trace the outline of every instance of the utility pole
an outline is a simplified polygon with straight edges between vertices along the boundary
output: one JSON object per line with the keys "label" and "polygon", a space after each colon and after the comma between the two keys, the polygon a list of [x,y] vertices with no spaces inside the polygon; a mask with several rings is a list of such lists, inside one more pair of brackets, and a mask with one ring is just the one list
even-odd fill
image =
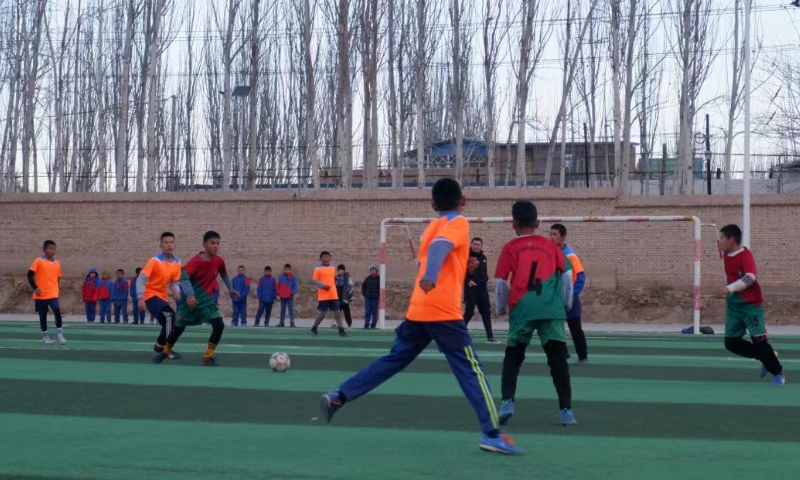
{"label": "utility pole", "polygon": [[584,135],[584,140],[585,162],[584,168],[585,172],[585,178],[586,188],[590,188],[589,163],[590,162],[589,155],[588,130],[586,122],[583,123]]}
{"label": "utility pole", "polygon": [[711,161],[712,155],[710,145],[710,137],[709,114],[706,114],[705,118],[706,122],[705,142],[706,150],[706,159],[707,181],[707,194],[710,195],[712,194],[712,184]]}
{"label": "utility pole", "polygon": [[664,197],[665,193],[665,182],[666,178],[667,158],[667,145],[665,142],[662,146],[662,155],[660,171],[659,186],[659,195]]}
{"label": "utility pole", "polygon": [[171,145],[170,158],[169,175],[167,185],[168,190],[177,190],[176,159],[176,105],[176,96],[172,94],[172,107],[171,130]]}

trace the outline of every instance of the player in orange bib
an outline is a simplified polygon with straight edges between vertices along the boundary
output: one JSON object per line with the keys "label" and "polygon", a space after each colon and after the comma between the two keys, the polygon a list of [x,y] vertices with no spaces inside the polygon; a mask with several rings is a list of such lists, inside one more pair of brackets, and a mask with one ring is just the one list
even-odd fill
{"label": "player in orange bib", "polygon": [[59,302],[59,280],[62,275],[60,262],[54,258],[56,251],[56,245],[54,241],[48,240],[43,243],[43,255],[35,259],[31,265],[27,274],[27,278],[34,292],[33,296],[35,307],[39,317],[43,343],[48,344],[54,343],[47,332],[47,315],[48,309],[53,310],[57,331],[57,340],[62,344],[66,344],[66,340],[63,334],[62,319]]}
{"label": "player in orange bib", "polygon": [[[146,308],[158,321],[161,327],[160,333],[154,346],[154,352],[162,353],[166,344],[167,337],[174,326],[176,313],[168,301],[169,288],[176,303],[180,298],[180,291],[179,284],[181,273],[181,260],[174,255],[175,243],[175,236],[170,232],[164,232],[160,238],[162,253],[151,258],[137,278],[138,307],[142,311]],[[171,351],[169,359],[178,361],[181,357],[177,352]]]}
{"label": "player in orange bib", "polygon": [[320,404],[321,413],[329,423],[334,415],[347,401],[353,401],[369,392],[407,367],[433,340],[445,356],[463,392],[476,412],[482,431],[479,447],[484,450],[506,454],[520,454],[524,452],[514,446],[512,440],[499,432],[498,414],[483,369],[472,346],[472,339],[462,316],[462,298],[470,247],[469,222],[459,213],[465,203],[459,184],[453,179],[445,178],[437,181],[432,190],[433,208],[440,216],[426,228],[420,243],[419,270],[405,321],[396,329],[396,338],[389,354],[376,360],[339,386],[339,390],[329,392],[321,397]]}
{"label": "player in orange bib", "polygon": [[326,316],[328,311],[333,312],[336,323],[339,329],[339,335],[343,337],[348,336],[343,326],[342,315],[338,293],[336,287],[335,280],[337,271],[331,264],[331,254],[324,250],[320,255],[321,264],[316,268],[313,274],[312,282],[317,289],[318,295],[318,314],[311,329],[311,333],[316,336],[318,327]]}

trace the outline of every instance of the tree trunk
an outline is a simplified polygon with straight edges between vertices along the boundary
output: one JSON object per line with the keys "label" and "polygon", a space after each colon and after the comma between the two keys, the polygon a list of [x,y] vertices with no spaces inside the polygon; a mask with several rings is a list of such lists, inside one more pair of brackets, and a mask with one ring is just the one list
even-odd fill
{"label": "tree trunk", "polygon": [[[525,22],[520,44],[520,62],[518,74],[517,104],[518,114],[517,118],[518,134],[516,166],[516,188],[525,188],[527,184],[526,153],[525,135],[526,125],[526,110],[528,91],[528,69],[532,38],[533,21],[534,17],[535,0],[527,0],[524,4],[525,18]],[[535,164],[532,172],[535,177]]]}
{"label": "tree trunk", "polygon": [[685,195],[690,193],[690,179],[692,163],[691,147],[692,141],[691,135],[690,90],[691,56],[690,52],[692,36],[692,4],[694,0],[684,0],[684,6],[682,14],[683,21],[682,42],[682,76],[680,100],[680,121],[678,163],[679,194]]}
{"label": "tree trunk", "polygon": [[734,134],[734,125],[738,108],[740,96],[740,88],[739,84],[742,72],[742,65],[740,61],[740,13],[741,0],[735,0],[734,5],[734,33],[733,44],[734,42],[733,57],[732,82],[728,116],[728,126],[726,138],[725,151],[724,194],[729,194],[732,162],[732,150]]}
{"label": "tree trunk", "polygon": [[626,55],[626,75],[625,98],[623,129],[623,139],[621,164],[619,170],[618,195],[628,195],[628,181],[631,157],[630,153],[632,120],[631,119],[633,92],[634,94],[633,75],[633,63],[634,57],[633,52],[637,30],[636,25],[636,18],[637,0],[630,0],[628,22],[627,46]]}
{"label": "tree trunk", "polygon": [[453,115],[455,125],[456,143],[456,159],[455,178],[459,185],[463,183],[464,158],[463,147],[464,136],[463,113],[463,85],[461,69],[461,17],[462,13],[459,0],[452,0],[451,24],[453,29],[452,46],[453,81],[452,93]]}
{"label": "tree trunk", "polygon": [[416,128],[417,160],[418,188],[422,189],[426,187],[425,175],[424,154],[424,109],[425,105],[424,101],[425,79],[425,18],[426,0],[417,0],[417,36],[416,69]]}
{"label": "tree trunk", "polygon": [[29,180],[31,156],[31,150],[34,140],[34,123],[33,119],[35,111],[34,98],[36,94],[36,84],[38,77],[39,54],[40,50],[42,30],[42,21],[45,11],[47,0],[38,0],[36,8],[35,29],[34,37],[31,55],[31,65],[28,74],[28,79],[25,96],[25,129],[23,141],[23,191],[28,193],[30,186]]}
{"label": "tree trunk", "polygon": [[120,79],[120,100],[117,130],[117,142],[115,148],[115,161],[116,175],[115,188],[116,192],[122,192],[125,188],[124,176],[126,172],[127,158],[128,127],[129,113],[129,96],[132,56],[133,27],[135,14],[134,5],[134,0],[129,0],[127,4],[126,22],[122,66],[122,75]]}
{"label": "tree trunk", "polygon": [[104,0],[100,0],[98,8],[98,38],[97,42],[98,54],[96,57],[97,67],[96,80],[96,91],[98,106],[98,134],[97,139],[99,156],[98,177],[99,192],[106,192],[107,147],[106,138],[106,114],[104,101],[105,79],[104,63],[105,53],[103,50],[104,21]]}
{"label": "tree trunk", "polygon": [[156,0],[156,6],[153,12],[153,24],[151,38],[151,42],[149,66],[149,84],[148,107],[147,136],[147,191],[152,192],[156,191],[156,173],[158,157],[158,151],[156,145],[156,122],[159,115],[161,102],[158,96],[158,77],[157,73],[160,61],[160,24],[161,24],[165,0]]}
{"label": "tree trunk", "polygon": [[391,168],[392,176],[392,188],[402,188],[402,182],[400,176],[400,168],[398,154],[397,102],[397,94],[395,76],[395,18],[395,0],[388,0],[388,72],[389,106],[388,123],[390,131],[390,141],[389,164]]}
{"label": "tree trunk", "polygon": [[614,182],[614,186],[619,188],[621,160],[621,147],[620,143],[621,131],[621,77],[620,28],[620,21],[621,11],[620,0],[612,0],[612,23],[611,27],[612,45],[612,79],[613,101],[614,143],[614,167],[615,171]]}
{"label": "tree trunk", "polygon": [[339,163],[341,170],[341,187],[348,190],[351,186],[352,178],[352,95],[350,71],[350,52],[351,34],[349,26],[349,16],[350,0],[338,0],[337,50],[338,58],[338,106],[337,129],[339,133],[338,142]]}
{"label": "tree trunk", "polygon": [[[247,189],[253,191],[256,187],[256,164],[257,158],[256,154],[257,138],[257,116],[258,112],[257,103],[259,88],[259,73],[260,51],[259,47],[260,41],[259,33],[260,17],[260,0],[253,0],[252,12],[251,55],[250,74],[249,113],[248,131],[249,139]],[[317,182],[314,188],[318,188]],[[308,0],[306,0],[306,5],[308,5]]]}

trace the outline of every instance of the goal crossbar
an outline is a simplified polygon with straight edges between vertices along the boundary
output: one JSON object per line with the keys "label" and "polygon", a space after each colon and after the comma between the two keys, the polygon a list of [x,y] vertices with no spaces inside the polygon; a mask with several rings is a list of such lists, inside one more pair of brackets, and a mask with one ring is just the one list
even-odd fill
{"label": "goal crossbar", "polygon": [[[614,222],[692,222],[694,235],[693,274],[693,316],[694,334],[700,334],[700,295],[701,273],[701,235],[702,223],[698,217],[694,216],[566,216],[562,217],[540,217],[539,221],[549,223],[559,223],[574,222],[591,223]],[[380,262],[379,266],[380,278],[379,323],[380,328],[385,328],[386,310],[386,262],[387,254],[386,247],[388,227],[406,224],[424,224],[431,223],[435,218],[401,218],[386,218],[380,222]],[[467,217],[469,223],[512,223],[512,217]]]}

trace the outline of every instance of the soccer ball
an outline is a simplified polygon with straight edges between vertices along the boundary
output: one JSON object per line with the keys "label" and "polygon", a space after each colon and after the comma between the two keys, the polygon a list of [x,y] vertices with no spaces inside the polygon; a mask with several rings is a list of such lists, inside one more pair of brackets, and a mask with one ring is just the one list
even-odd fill
{"label": "soccer ball", "polygon": [[270,368],[272,368],[274,372],[282,373],[286,372],[291,366],[291,362],[290,358],[288,354],[283,352],[277,352],[271,355],[269,362]]}

